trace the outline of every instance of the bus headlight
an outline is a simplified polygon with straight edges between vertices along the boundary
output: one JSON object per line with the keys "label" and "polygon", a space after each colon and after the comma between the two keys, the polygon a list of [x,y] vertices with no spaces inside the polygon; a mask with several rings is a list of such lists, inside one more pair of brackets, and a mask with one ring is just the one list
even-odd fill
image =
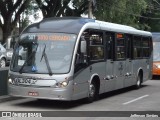
{"label": "bus headlight", "polygon": [[153,64],[153,67],[157,68],[155,69],[160,69],[160,65],[158,64]]}
{"label": "bus headlight", "polygon": [[160,70],[160,65],[158,65],[157,66]]}
{"label": "bus headlight", "polygon": [[73,77],[72,76],[66,77],[64,80],[64,81],[59,82],[58,80],[55,87],[58,88],[63,88],[67,87],[67,86],[69,83],[69,81],[73,80]]}
{"label": "bus headlight", "polygon": [[68,82],[64,81],[61,83],[62,87],[66,87],[68,84]]}
{"label": "bus headlight", "polygon": [[56,83],[56,87],[58,87],[61,88],[59,87],[63,88],[67,86],[69,82],[68,81],[64,81],[62,82],[58,82]]}
{"label": "bus headlight", "polygon": [[12,79],[10,77],[8,80],[9,85],[10,84],[12,84]]}
{"label": "bus headlight", "polygon": [[7,57],[12,57],[13,53],[14,52],[9,51],[8,53],[7,51]]}

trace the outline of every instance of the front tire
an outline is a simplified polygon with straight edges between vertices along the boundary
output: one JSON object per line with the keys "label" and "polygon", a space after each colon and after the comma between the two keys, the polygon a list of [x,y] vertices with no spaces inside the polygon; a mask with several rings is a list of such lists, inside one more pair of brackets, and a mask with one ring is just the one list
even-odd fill
{"label": "front tire", "polygon": [[93,81],[89,84],[89,93],[87,98],[87,102],[90,103],[97,99],[98,97],[98,86],[97,88],[96,83],[97,82]]}

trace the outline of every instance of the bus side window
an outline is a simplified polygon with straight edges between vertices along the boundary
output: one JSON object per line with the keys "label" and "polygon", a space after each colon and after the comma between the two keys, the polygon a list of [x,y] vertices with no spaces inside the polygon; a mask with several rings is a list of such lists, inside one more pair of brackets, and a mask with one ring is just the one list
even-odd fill
{"label": "bus side window", "polygon": [[137,58],[142,58],[142,50],[143,50],[141,37],[139,36],[134,36],[133,43],[134,50],[133,48],[134,52],[134,56],[135,60]]}
{"label": "bus side window", "polygon": [[125,59],[125,54],[126,56],[125,50],[125,46],[126,48],[125,44],[125,40],[124,37],[125,39],[124,34],[120,33],[117,33],[116,36],[116,58],[117,60],[124,59]]}
{"label": "bus side window", "polygon": [[104,51],[103,38],[102,40],[103,33],[102,32],[90,31],[89,44],[89,50],[90,60],[103,60],[104,58]]}
{"label": "bus side window", "polygon": [[146,58],[150,56],[150,38],[148,37],[143,37],[142,40],[143,53],[143,57]]}
{"label": "bus side window", "polygon": [[107,57],[108,59],[112,59],[112,61],[114,57],[113,54],[114,53],[113,50],[114,52],[113,45],[114,39],[114,35],[110,33],[106,33],[106,47],[107,45],[106,50],[107,48],[106,52],[107,50],[106,54],[107,52]]}
{"label": "bus side window", "polygon": [[[87,56],[87,52],[86,54],[82,53],[81,52],[80,48],[81,50],[81,38],[78,45],[77,54],[76,52],[75,66],[75,74],[77,72],[86,66],[87,66],[88,62],[88,60],[86,56]],[[86,30],[82,35],[82,36],[86,41],[90,41],[88,39],[88,33]]]}
{"label": "bus side window", "polygon": [[132,36],[130,35],[126,35],[126,56],[128,59],[132,59],[132,45],[131,44],[132,40]]}

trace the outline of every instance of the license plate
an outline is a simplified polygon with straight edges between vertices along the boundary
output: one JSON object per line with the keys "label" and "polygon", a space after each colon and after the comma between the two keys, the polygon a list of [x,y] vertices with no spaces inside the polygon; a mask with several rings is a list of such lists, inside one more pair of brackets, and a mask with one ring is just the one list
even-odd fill
{"label": "license plate", "polygon": [[28,95],[31,96],[38,96],[40,94],[37,92],[28,92]]}

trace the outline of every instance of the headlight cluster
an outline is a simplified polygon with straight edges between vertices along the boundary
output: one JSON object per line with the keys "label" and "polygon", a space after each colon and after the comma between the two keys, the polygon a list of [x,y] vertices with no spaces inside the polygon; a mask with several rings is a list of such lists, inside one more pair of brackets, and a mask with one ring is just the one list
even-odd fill
{"label": "headlight cluster", "polygon": [[160,69],[160,64],[156,65],[153,65],[157,68]]}
{"label": "headlight cluster", "polygon": [[13,53],[14,52],[7,52],[7,57],[12,57]]}
{"label": "headlight cluster", "polygon": [[56,87],[60,88],[61,86],[63,88],[67,86],[69,82],[68,81],[64,81],[62,82],[58,82],[56,83]]}
{"label": "headlight cluster", "polygon": [[9,84],[13,84],[13,82],[11,78],[9,78],[8,81]]}

